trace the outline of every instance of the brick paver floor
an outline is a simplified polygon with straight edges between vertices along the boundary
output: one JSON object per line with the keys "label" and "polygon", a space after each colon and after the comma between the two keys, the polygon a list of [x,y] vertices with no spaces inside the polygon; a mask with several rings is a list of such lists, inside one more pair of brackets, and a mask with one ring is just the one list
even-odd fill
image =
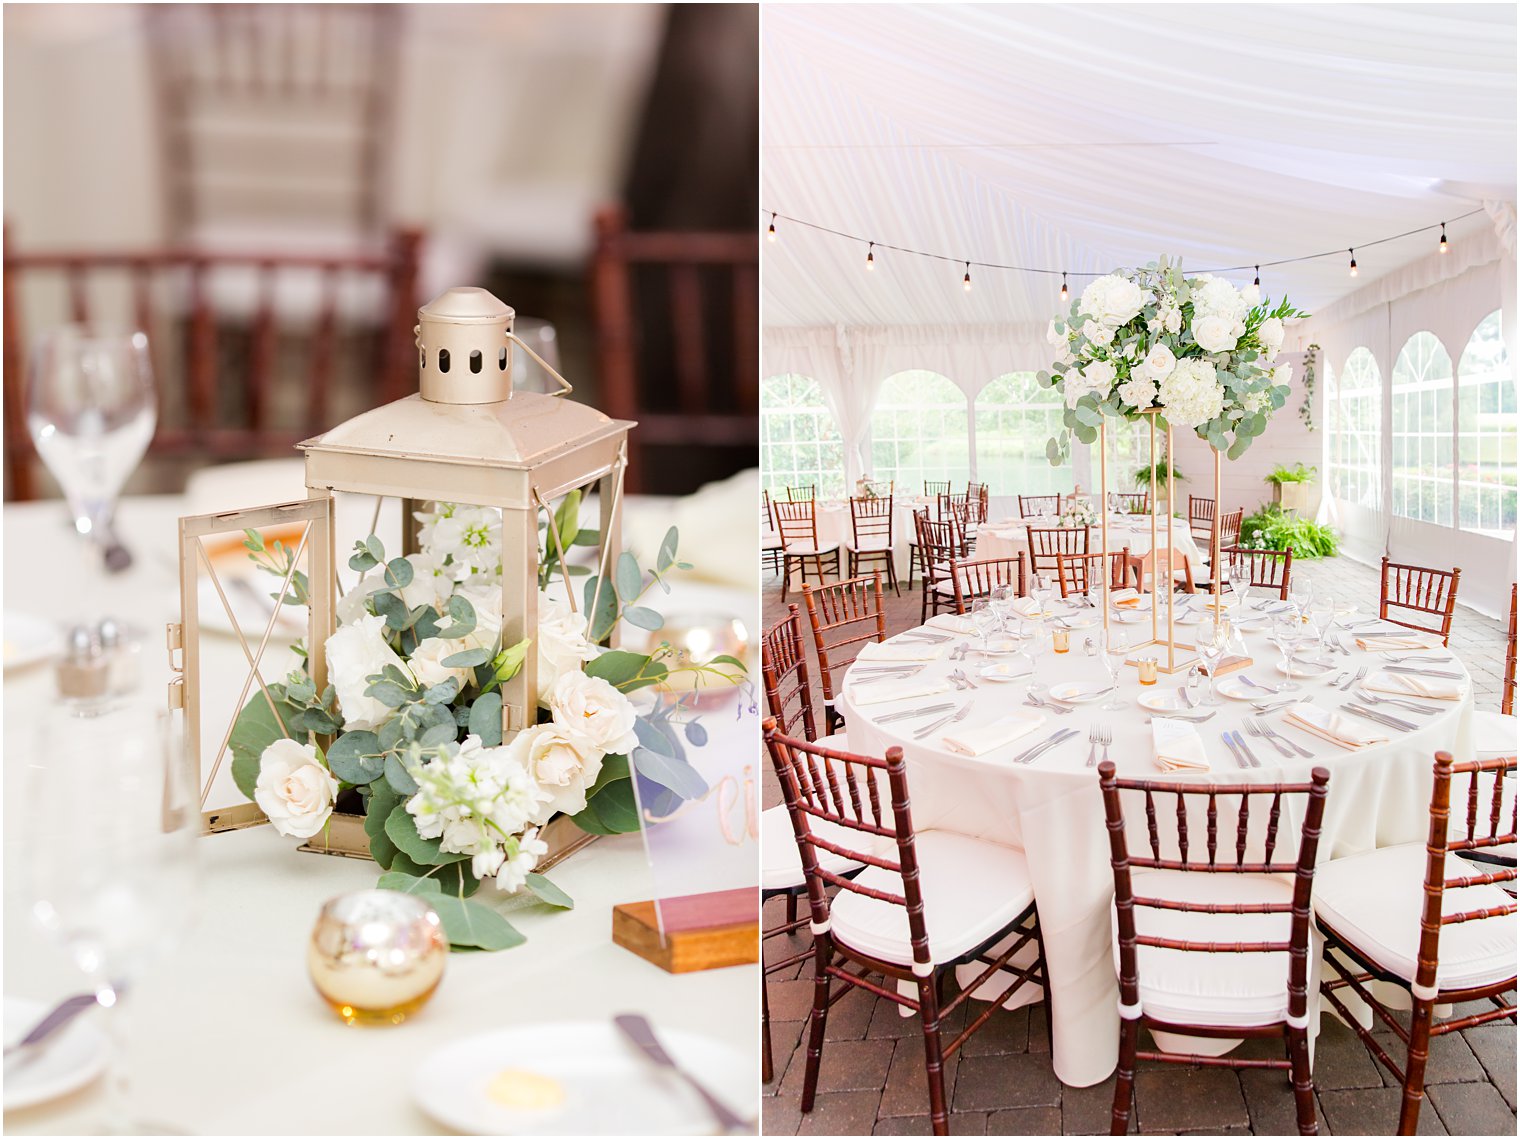
{"label": "brick paver floor", "polygon": [[[801,1041],[812,994],[806,963],[768,978],[776,1078],[764,1088],[764,1134],[901,1135],[929,1133],[922,1042],[916,1019],[899,1017],[896,1006],[862,991],[851,993],[831,1010],[816,1105],[806,1118],[798,1111],[804,1062]],[[945,1067],[953,1135],[1107,1134],[1113,1080],[1086,1089],[1064,1088],[1050,1069],[1043,1007],[998,1012]],[[1284,1135],[1295,1133],[1293,1096],[1283,1073],[1148,1064],[1137,1073],[1135,1125],[1141,1133]],[[1422,1134],[1516,1135],[1516,1029],[1492,1024],[1435,1040],[1419,1128]],[[1315,1075],[1321,1131],[1333,1134],[1393,1134],[1400,1096],[1390,1077],[1348,1028],[1326,1015],[1317,1044]],[[1459,605],[1450,642],[1472,674],[1478,706],[1497,706],[1504,659],[1504,627]],[[1343,558],[1294,563],[1293,571],[1373,612],[1378,596],[1377,570]],[[887,596],[889,633],[919,624],[919,595],[904,589],[901,599]],[[765,620],[768,625],[784,615],[778,578],[768,578],[764,593]],[[775,939],[767,944],[767,960],[780,960],[802,948],[801,940]],[[1277,1055],[1274,1042],[1255,1041],[1238,1048],[1236,1055]],[[785,903],[773,898],[764,914],[766,927],[781,923]],[[779,791],[767,770],[763,805],[779,803]],[[946,1039],[963,1028],[964,1005],[948,1018]],[[1394,1055],[1392,1036],[1382,1042]]]}

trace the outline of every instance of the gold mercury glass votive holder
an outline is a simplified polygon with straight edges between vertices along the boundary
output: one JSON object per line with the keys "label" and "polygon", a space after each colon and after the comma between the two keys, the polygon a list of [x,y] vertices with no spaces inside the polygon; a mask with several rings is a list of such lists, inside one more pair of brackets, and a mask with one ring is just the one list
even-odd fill
{"label": "gold mercury glass votive holder", "polygon": [[317,991],[348,1025],[396,1025],[413,1015],[428,1002],[442,978],[449,947],[437,913],[417,896],[386,890],[365,890],[338,896],[323,904],[308,946],[308,968]]}
{"label": "gold mercury glass votive holder", "polygon": [[1070,634],[1068,630],[1062,627],[1056,627],[1052,633],[1053,650],[1057,653],[1065,653],[1069,651],[1070,645]]}
{"label": "gold mercury glass votive holder", "polygon": [[1137,660],[1139,683],[1143,685],[1153,685],[1157,683],[1158,675],[1158,661],[1151,656]]}

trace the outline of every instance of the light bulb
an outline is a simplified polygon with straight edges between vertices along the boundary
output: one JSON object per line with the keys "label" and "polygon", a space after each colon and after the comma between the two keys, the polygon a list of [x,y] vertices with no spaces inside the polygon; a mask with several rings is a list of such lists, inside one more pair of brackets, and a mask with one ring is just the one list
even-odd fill
{"label": "light bulb", "polygon": [[1445,230],[1447,224],[1443,222],[1441,225],[1441,233],[1438,248],[1440,253],[1444,255],[1449,252],[1449,246]]}
{"label": "light bulb", "polygon": [[1069,292],[1067,282],[1067,272],[1062,272],[1062,283],[1060,291],[1060,297],[1063,302],[1067,301],[1069,297]]}
{"label": "light bulb", "polygon": [[1352,278],[1358,276],[1358,269],[1357,262],[1354,255],[1354,248],[1349,250],[1351,257],[1349,267],[1349,274]]}
{"label": "light bulb", "polygon": [[1255,276],[1253,280],[1253,285],[1259,289],[1261,284],[1259,273],[1259,266],[1255,266]]}
{"label": "light bulb", "polygon": [[871,242],[866,261],[866,269],[871,272],[875,267],[874,258],[874,242]]}
{"label": "light bulb", "polygon": [[963,280],[963,290],[969,293],[971,291],[972,287],[971,277],[969,271],[969,261],[966,264],[966,271]]}
{"label": "light bulb", "polygon": [[773,243],[777,241],[777,233],[775,223],[776,214],[772,213],[770,222],[767,233],[767,241]]}

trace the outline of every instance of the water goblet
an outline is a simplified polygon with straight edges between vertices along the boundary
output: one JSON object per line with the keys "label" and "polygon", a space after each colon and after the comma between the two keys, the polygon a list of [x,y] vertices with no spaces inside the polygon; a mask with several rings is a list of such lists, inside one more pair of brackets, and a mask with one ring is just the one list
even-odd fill
{"label": "water goblet", "polygon": [[1119,710],[1126,706],[1119,691],[1119,682],[1121,674],[1131,648],[1130,637],[1123,630],[1112,628],[1103,635],[1103,660],[1113,692],[1111,698],[1102,706],[1104,710]]}
{"label": "water goblet", "polygon": [[1228,647],[1230,640],[1230,626],[1227,620],[1205,620],[1199,627],[1195,644],[1209,677],[1209,690],[1202,703],[1211,706],[1219,706],[1222,702],[1217,694],[1217,669]]}
{"label": "water goblet", "polygon": [[1251,583],[1250,565],[1245,558],[1236,558],[1227,567],[1226,577],[1232,589],[1234,606],[1238,614],[1245,615]]}
{"label": "water goblet", "polygon": [[984,650],[989,647],[991,630],[998,624],[998,617],[992,607],[990,600],[986,598],[978,598],[973,603],[971,616]]}
{"label": "water goblet", "polygon": [[1316,655],[1320,658],[1324,657],[1326,636],[1334,624],[1335,614],[1335,599],[1327,593],[1318,593],[1312,599],[1309,609],[1309,616],[1317,635],[1316,644]]}
{"label": "water goblet", "polygon": [[1001,584],[994,587],[991,594],[991,600],[992,608],[998,619],[999,630],[1004,632],[1008,631],[1008,619],[1012,611],[1012,607],[1016,597],[1012,586],[1007,584]]}
{"label": "water goblet", "polygon": [[1283,668],[1286,679],[1280,684],[1280,691],[1299,691],[1301,687],[1295,680],[1292,665],[1292,659],[1302,635],[1302,621],[1297,613],[1291,610],[1279,614],[1274,618],[1271,629],[1271,639],[1283,657]]}
{"label": "water goblet", "polygon": [[1300,574],[1293,578],[1289,591],[1289,599],[1296,608],[1301,616],[1307,617],[1314,594],[1312,583],[1304,575]]}

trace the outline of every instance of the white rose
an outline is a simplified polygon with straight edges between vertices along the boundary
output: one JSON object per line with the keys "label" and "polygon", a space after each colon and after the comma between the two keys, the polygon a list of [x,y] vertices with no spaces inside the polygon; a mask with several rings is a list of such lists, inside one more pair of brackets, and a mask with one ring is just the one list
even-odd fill
{"label": "white rose", "polygon": [[1272,369],[1271,376],[1274,385],[1287,386],[1291,384],[1293,369],[1291,363],[1285,363]]}
{"label": "white rose", "polygon": [[1239,291],[1226,279],[1205,275],[1195,280],[1191,292],[1195,318],[1206,315],[1224,317],[1231,325],[1243,317],[1249,306]]}
{"label": "white rose", "polygon": [[1244,287],[1240,290],[1240,294],[1243,300],[1248,304],[1253,306],[1261,299],[1261,291],[1259,286],[1253,283]]}
{"label": "white rose", "polygon": [[1166,332],[1170,334],[1175,334],[1180,331],[1182,315],[1180,309],[1171,309],[1165,316],[1163,320],[1163,326]]}
{"label": "white rose", "polygon": [[1139,370],[1144,378],[1158,382],[1170,374],[1176,364],[1176,357],[1170,348],[1164,343],[1156,343],[1146,356]]}
{"label": "white rose", "polygon": [[1079,312],[1088,315],[1109,328],[1120,327],[1135,317],[1144,306],[1148,294],[1140,286],[1117,273],[1095,279],[1085,288],[1079,303]]}
{"label": "white rose", "polygon": [[1285,334],[1283,323],[1279,318],[1270,317],[1262,321],[1257,330],[1257,337],[1263,348],[1275,354],[1282,346]]}
{"label": "white rose", "polygon": [[452,676],[458,679],[462,688],[473,677],[471,668],[443,665],[444,659],[474,647],[465,639],[446,640],[436,637],[429,637],[420,642],[410,655],[407,663],[413,676],[425,689],[443,682]]}
{"label": "white rose", "polygon": [[363,577],[338,600],[334,609],[338,625],[348,625],[362,617],[369,615],[366,605],[368,599],[373,593],[387,589],[382,573],[377,572]]}
{"label": "white rose", "polygon": [[586,621],[584,616],[571,611],[568,605],[542,591],[539,596],[538,625],[538,702],[547,705],[551,690],[562,674],[568,671],[579,671],[585,662],[595,659],[599,650],[585,637]]}
{"label": "white rose", "polygon": [[330,680],[334,686],[344,725],[349,730],[374,730],[390,718],[394,710],[373,697],[365,695],[370,676],[381,673],[386,665],[394,665],[405,671],[404,663],[384,639],[385,618],[377,615],[361,617],[339,628],[325,643]]}
{"label": "white rose", "polygon": [[261,756],[254,798],[279,833],[288,837],[310,838],[325,826],[331,814],[339,784],[317,758],[315,746],[290,739],[278,739],[265,748]]}
{"label": "white rose", "polygon": [[1121,399],[1140,411],[1153,406],[1157,393],[1157,385],[1149,379],[1136,377],[1120,385],[1118,390]]}
{"label": "white rose", "polygon": [[1195,316],[1192,326],[1193,339],[1208,352],[1225,352],[1233,350],[1237,343],[1237,336],[1234,331],[1235,323],[1232,318],[1218,315],[1207,315],[1201,317]]}
{"label": "white rose", "polygon": [[1090,322],[1083,328],[1083,333],[1090,342],[1103,347],[1107,347],[1113,342],[1115,335],[1115,328],[1099,323]]}
{"label": "white rose", "polygon": [[582,738],[589,747],[605,754],[629,754],[637,743],[635,729],[636,713],[627,698],[607,681],[574,670],[563,673],[550,693],[550,706],[554,721],[573,734]]}
{"label": "white rose", "polygon": [[1073,371],[1066,374],[1063,387],[1065,402],[1068,407],[1075,407],[1079,400],[1088,393],[1098,391],[1098,385],[1087,377],[1083,372]]}
{"label": "white rose", "polygon": [[587,807],[586,792],[593,785],[601,770],[603,757],[599,751],[586,748],[583,739],[558,724],[551,723],[533,726],[519,733],[508,746],[508,753],[525,767],[542,790],[551,796],[536,821],[546,822],[553,813],[577,814]]}

